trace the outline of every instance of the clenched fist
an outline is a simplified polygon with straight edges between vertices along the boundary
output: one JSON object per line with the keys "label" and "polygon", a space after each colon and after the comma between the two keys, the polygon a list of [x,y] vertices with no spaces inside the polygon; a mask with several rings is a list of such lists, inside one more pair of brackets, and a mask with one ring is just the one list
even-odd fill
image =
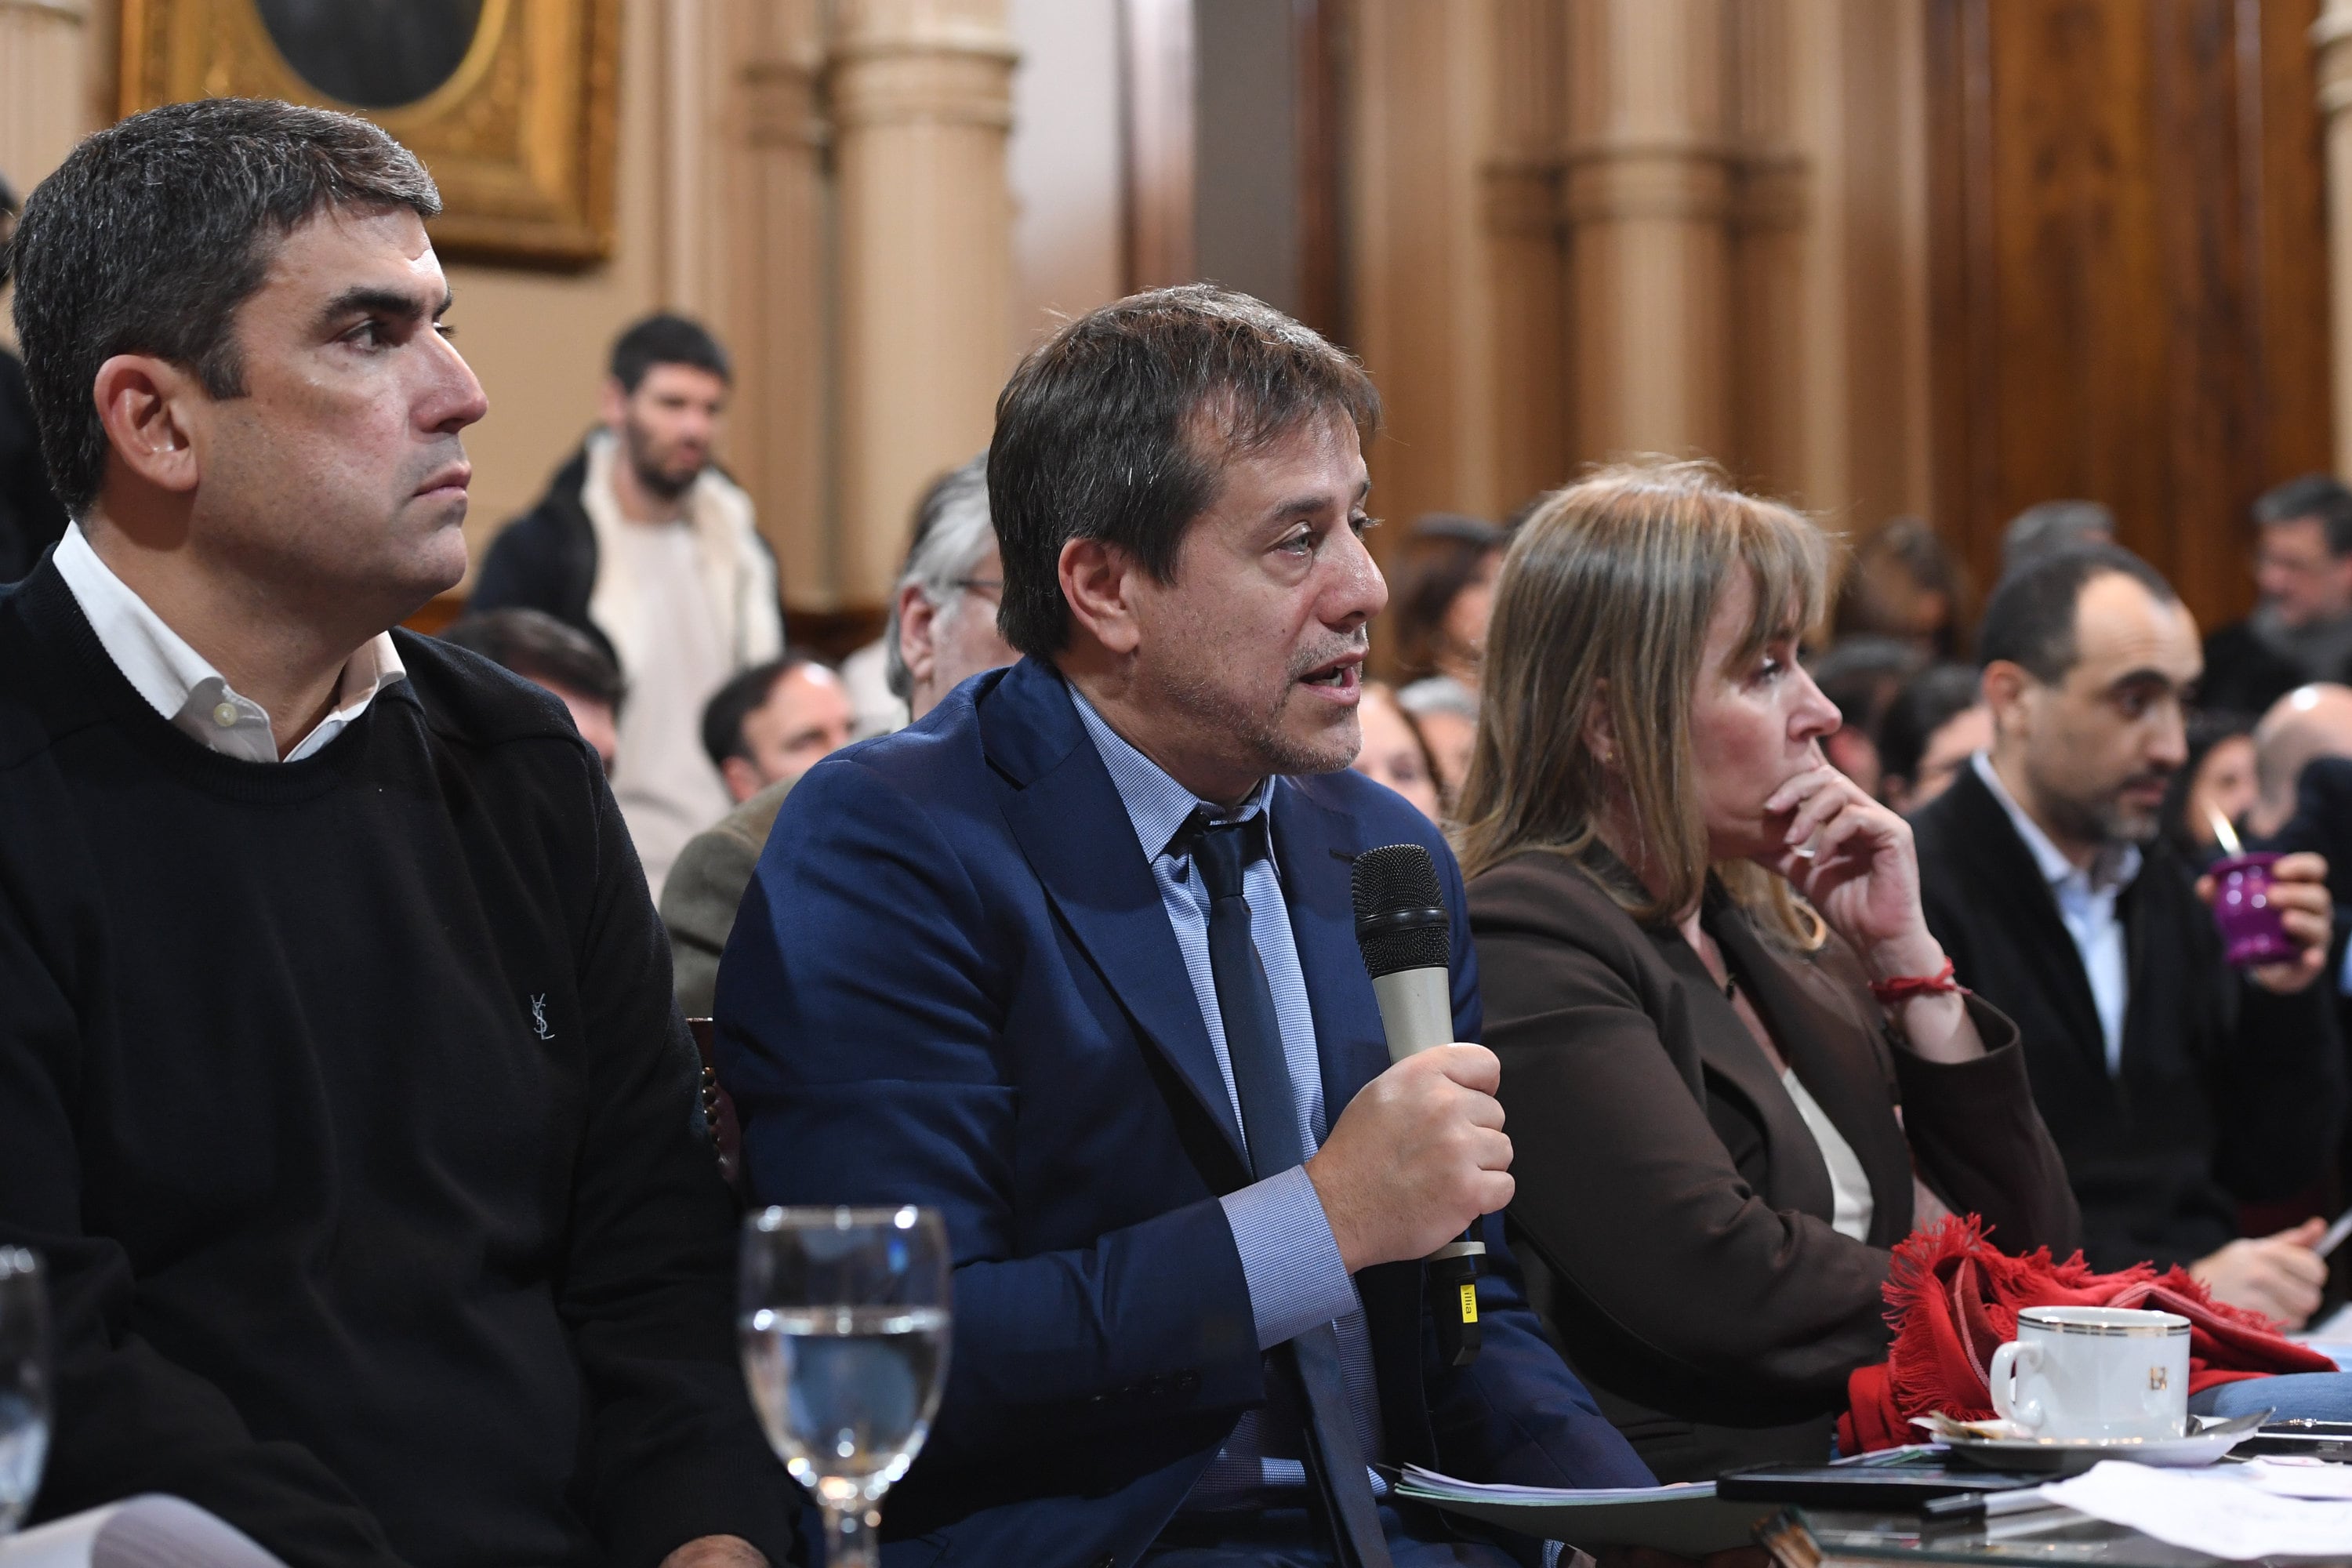
{"label": "clenched fist", "polygon": [[1511,1143],[1503,1132],[1504,1112],[1495,1095],[1499,1084],[1500,1060],[1482,1045],[1456,1043],[1428,1049],[1392,1066],[1363,1089],[1345,1109],[1317,1154],[1305,1166],[1330,1224],[1343,1263],[1351,1274],[1376,1264],[1421,1258],[1458,1237],[1477,1216],[1502,1209],[1513,1195]]}

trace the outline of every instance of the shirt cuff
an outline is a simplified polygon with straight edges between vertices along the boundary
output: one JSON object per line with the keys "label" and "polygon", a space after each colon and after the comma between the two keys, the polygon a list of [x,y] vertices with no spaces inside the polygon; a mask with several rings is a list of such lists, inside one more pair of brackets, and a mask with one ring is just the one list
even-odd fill
{"label": "shirt cuff", "polygon": [[1291,1340],[1307,1330],[1360,1310],[1360,1301],[1311,1180],[1301,1165],[1223,1196],[1221,1200],[1232,1230],[1247,1285],[1259,1346],[1264,1350]]}

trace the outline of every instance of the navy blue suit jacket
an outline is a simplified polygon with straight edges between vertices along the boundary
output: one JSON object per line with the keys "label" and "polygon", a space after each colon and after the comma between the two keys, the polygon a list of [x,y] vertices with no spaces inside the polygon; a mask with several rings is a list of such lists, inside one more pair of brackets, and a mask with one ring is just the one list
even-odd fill
{"label": "navy blue suit jacket", "polygon": [[[1249,1182],[1227,1093],[1161,900],[1122,803],[1055,668],[1027,661],[968,681],[914,728],[837,752],[802,778],[779,816],[725,950],[717,993],[719,1067],[742,1120],[746,1175],[763,1204],[929,1204],[944,1211],[955,1256],[951,1373],[927,1448],[886,1508],[887,1554],[894,1566],[932,1562],[1129,1564],[1161,1529],[1240,1415],[1267,1394],[1243,1268],[1218,1196]],[[1490,1220],[1494,1267],[1481,1290],[1484,1354],[1460,1373],[1438,1366],[1417,1262],[1367,1269],[1357,1277],[1373,1346],[1388,1457],[1484,1479],[1551,1485],[1645,1485],[1649,1475],[1541,1335]],[[1296,780],[1275,794],[1272,837],[1311,1002],[1331,1117],[1389,1063],[1376,1003],[1353,934],[1349,862],[1361,849],[1410,839],[1432,849],[1454,912],[1453,976],[1458,1037],[1477,1038],[1480,1010],[1459,870],[1433,827],[1391,792],[1351,772]]]}

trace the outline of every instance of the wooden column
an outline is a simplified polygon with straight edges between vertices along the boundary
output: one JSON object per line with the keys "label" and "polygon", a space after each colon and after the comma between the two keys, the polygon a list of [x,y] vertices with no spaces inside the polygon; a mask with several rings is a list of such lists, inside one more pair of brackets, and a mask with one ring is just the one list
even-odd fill
{"label": "wooden column", "polygon": [[[1726,109],[1732,187],[1726,217],[1730,236],[1732,317],[1727,325],[1734,403],[1730,444],[1717,455],[1741,484],[1789,498],[1804,494],[1810,457],[1830,421],[1821,419],[1814,363],[1838,323],[1818,321],[1808,282],[1818,274],[1825,247],[1813,201],[1813,163],[1797,145],[1799,103],[1799,72],[1818,67],[1822,37],[1796,37],[1790,0],[1739,0],[1731,12]],[[1813,20],[1821,7],[1809,5],[1804,20]]]}
{"label": "wooden column", "polygon": [[2003,522],[2026,504],[2074,495],[2112,506],[2123,542],[2164,571],[2205,626],[2237,618],[2252,601],[2250,504],[2265,488],[2345,454],[2326,326],[2333,288],[2342,321],[2344,205],[2338,187],[2331,241],[2312,80],[2341,79],[2341,5],[2321,26],[2317,0],[1931,0],[1929,37],[1937,524],[1968,543],[1979,582],[1993,576]]}
{"label": "wooden column", "polygon": [[1192,0],[1121,0],[1119,14],[1124,157],[1123,192],[1126,285],[1133,291],[1194,281],[1195,78],[1194,18]]}
{"label": "wooden column", "polygon": [[1745,0],[1734,9],[1735,198],[1733,211],[1736,367],[1735,458],[1743,481],[1819,511],[1833,530],[1864,533],[1892,515],[1927,510],[1927,185],[1923,0]]}
{"label": "wooden column", "polygon": [[1009,368],[1004,330],[1010,300],[1010,205],[1004,164],[1015,51],[1007,29],[1004,0],[838,0],[828,41],[825,86],[835,136],[838,213],[837,542],[835,588],[841,604],[878,605],[893,581],[904,550],[912,507],[930,478],[982,450],[992,429],[993,402]]}
{"label": "wooden column", "polygon": [[2352,0],[2326,0],[2325,9],[2311,29],[2316,66],[2318,104],[2323,128],[2326,164],[2328,288],[2331,305],[2331,374],[2334,391],[2333,453],[2336,472],[2352,474]]}
{"label": "wooden column", "polygon": [[1485,45],[1493,75],[1486,129],[1490,153],[1481,164],[1481,273],[1491,310],[1491,426],[1479,510],[1497,521],[1570,477],[1567,308],[1561,282],[1565,256],[1561,201],[1567,107],[1558,66],[1564,46],[1566,21],[1556,0],[1498,0]]}
{"label": "wooden column", "polygon": [[[1559,0],[1468,0],[1436,5],[1420,0],[1369,0],[1356,11],[1353,163],[1355,343],[1382,390],[1387,432],[1370,454],[1378,511],[1402,522],[1428,510],[1462,510],[1498,518],[1567,476],[1559,194],[1562,107],[1558,70],[1562,19]],[[1374,534],[1375,549],[1393,547],[1402,529]]]}
{"label": "wooden column", "polygon": [[817,98],[823,47],[816,0],[738,0],[736,33],[742,110],[725,192],[726,206],[738,216],[726,279],[727,316],[740,349],[731,462],[758,501],[762,531],[777,551],[787,601],[794,607],[830,608],[839,605],[839,564],[834,531],[826,526],[832,490],[826,395],[833,364],[825,300],[831,214],[824,165],[828,138]]}
{"label": "wooden column", "polygon": [[1570,228],[1568,291],[1576,450],[1596,458],[1643,452],[1731,458],[1734,432],[1729,321],[1734,163],[1727,90],[1730,16],[1724,0],[1571,0],[1567,49],[1570,119],[1565,204]]}

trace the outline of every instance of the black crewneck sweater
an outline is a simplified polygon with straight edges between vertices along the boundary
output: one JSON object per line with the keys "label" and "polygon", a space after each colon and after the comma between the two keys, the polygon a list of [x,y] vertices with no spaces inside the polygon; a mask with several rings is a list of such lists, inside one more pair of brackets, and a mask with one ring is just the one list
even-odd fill
{"label": "black crewneck sweater", "polygon": [[114,667],[52,564],[0,595],[0,1242],[31,1245],[49,1260],[58,1339],[56,1435],[37,1517],[54,1517],[146,1489],[182,1495],[237,1525],[298,1568],[652,1563],[689,1538],[732,1532],[783,1562],[797,1496],[756,1431],[732,1347],[732,1215],[697,1121],[692,1052],[671,1002],[667,956],[642,875],[594,757],[549,697],[461,650],[395,632],[407,673],[320,753],[294,763],[256,764],[213,752],[159,717]]}

